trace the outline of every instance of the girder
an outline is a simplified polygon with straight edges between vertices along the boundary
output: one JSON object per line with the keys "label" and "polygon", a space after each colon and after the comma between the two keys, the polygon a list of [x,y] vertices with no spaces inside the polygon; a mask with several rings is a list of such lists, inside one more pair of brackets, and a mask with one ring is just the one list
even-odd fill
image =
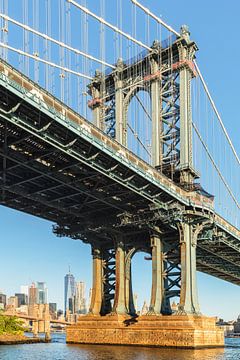
{"label": "girder", "polygon": [[[143,239],[157,226],[163,231],[163,241],[174,247],[179,241],[176,228],[176,222],[181,221],[186,217],[191,219],[192,225],[203,224],[207,218],[215,228],[218,235],[218,240],[210,237],[203,238],[199,237],[199,245],[197,249],[197,265],[200,270],[234,283],[239,283],[239,275],[240,234],[238,230],[214,213],[213,204],[210,200],[194,191],[190,192],[185,190],[147,164],[68,108],[46,93],[40,87],[46,102],[36,101],[28,96],[25,87],[8,78],[0,71],[0,163],[0,172],[1,204],[56,222],[55,233],[89,242],[100,241],[112,246],[111,234],[126,233],[127,244],[134,244],[134,238]],[[166,146],[166,157],[171,157],[172,151],[178,151],[179,128],[177,124],[179,108],[178,103],[178,86],[175,81],[175,101],[169,101],[170,85],[166,85],[162,94],[166,104],[163,120],[167,127],[163,136]],[[166,289],[166,297],[179,295],[179,270],[177,261],[170,257],[166,271],[168,282]],[[58,111],[53,106],[54,102],[58,104]],[[1,68],[9,65],[2,63]],[[113,136],[112,129],[109,134]]]}

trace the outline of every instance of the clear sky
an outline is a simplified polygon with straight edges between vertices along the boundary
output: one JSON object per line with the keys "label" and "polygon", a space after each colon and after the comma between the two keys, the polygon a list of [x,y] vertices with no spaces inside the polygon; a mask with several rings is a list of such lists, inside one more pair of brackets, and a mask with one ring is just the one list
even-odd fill
{"label": "clear sky", "polygon": [[[239,90],[240,77],[239,66],[240,51],[239,42],[239,24],[240,4],[238,0],[221,1],[217,0],[203,0],[199,1],[183,0],[160,1],[156,0],[142,0],[143,4],[160,16],[173,27],[178,30],[183,23],[189,25],[191,36],[198,44],[199,50],[197,57],[199,64],[231,137],[240,154],[240,124],[237,110],[240,99]],[[0,277],[0,289],[9,295],[19,291],[21,285],[28,284],[32,281],[46,281],[49,289],[49,301],[58,303],[59,307],[63,307],[63,279],[70,264],[71,270],[77,280],[85,281],[88,289],[91,285],[91,265],[90,246],[68,239],[55,237],[51,232],[52,224],[46,221],[5,208],[0,206],[1,244],[0,262],[1,266]],[[228,283],[203,274],[198,274],[199,293],[201,309],[204,314],[219,316],[229,320],[237,317],[240,312],[240,287]],[[151,263],[143,260],[143,255],[139,254],[134,258],[133,265],[134,291],[139,294],[139,302],[141,305],[145,298],[149,302],[151,273]]]}

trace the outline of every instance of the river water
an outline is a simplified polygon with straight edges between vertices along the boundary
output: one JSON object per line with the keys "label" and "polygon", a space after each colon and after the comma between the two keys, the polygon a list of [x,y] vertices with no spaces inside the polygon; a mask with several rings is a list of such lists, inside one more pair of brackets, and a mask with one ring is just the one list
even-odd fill
{"label": "river water", "polygon": [[47,344],[32,344],[22,345],[0,346],[0,360],[240,360],[240,339],[226,339],[226,349],[209,349],[193,350],[171,349],[157,348],[135,347],[118,346],[84,345],[67,345],[65,342],[65,334],[54,334],[53,337],[52,342]]}

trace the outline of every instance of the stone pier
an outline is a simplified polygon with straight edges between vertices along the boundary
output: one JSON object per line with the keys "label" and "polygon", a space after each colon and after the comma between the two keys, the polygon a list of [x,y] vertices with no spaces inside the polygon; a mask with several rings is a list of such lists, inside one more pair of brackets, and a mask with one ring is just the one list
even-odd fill
{"label": "stone pier", "polygon": [[[148,313],[143,316],[138,316],[134,308],[132,292],[131,260],[135,253],[144,249],[142,244],[138,249],[137,244],[131,246],[123,236],[116,238],[114,244],[114,249],[109,249],[93,246],[93,290],[90,311],[88,315],[79,317],[77,324],[67,327],[67,343],[96,344],[159,346],[187,348],[224,347],[224,335],[222,330],[216,326],[216,318],[203,316],[200,312],[198,300],[196,277],[196,248],[198,236],[202,229],[201,225],[192,223],[187,219],[178,223],[179,241],[177,247],[175,242],[170,247],[170,243],[163,240],[159,229],[152,230],[146,242],[145,252],[149,254],[148,259],[152,261],[152,282],[150,304]],[[172,313],[169,299],[179,297],[178,311]]]}
{"label": "stone pier", "polygon": [[67,330],[67,343],[94,344],[125,345],[144,346],[167,347],[191,348],[224,347],[224,340],[223,331],[215,326],[215,318],[211,318],[202,316],[184,315],[142,316],[134,319],[130,317],[109,315],[103,317],[90,315],[81,317],[76,325],[70,326]]}

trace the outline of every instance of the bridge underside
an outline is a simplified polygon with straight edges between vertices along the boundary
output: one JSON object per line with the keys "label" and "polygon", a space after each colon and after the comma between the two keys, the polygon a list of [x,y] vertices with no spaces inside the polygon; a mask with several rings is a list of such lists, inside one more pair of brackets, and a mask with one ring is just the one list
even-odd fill
{"label": "bridge underside", "polygon": [[[71,128],[68,122],[60,122],[44,112],[45,108],[38,106],[27,97],[21,98],[8,86],[2,82],[0,88],[0,134],[1,138],[0,163],[1,204],[57,223],[54,231],[59,235],[64,235],[94,244],[101,242],[102,246],[114,247],[114,237],[124,232],[126,244],[129,246],[133,244],[145,251],[150,252],[149,234],[155,226],[161,229],[163,241],[171,246],[178,243],[178,231],[174,223],[174,219],[185,211],[181,202],[177,202],[173,195],[168,193],[151,182],[147,177],[130,167],[119,158],[115,158],[96,142],[90,142]],[[205,238],[199,237],[197,251],[197,268],[201,271],[236,284],[240,283],[238,260],[239,254],[238,241],[229,237],[219,236],[213,239],[208,231]],[[8,113],[11,109],[20,104],[14,113]],[[117,143],[115,151],[120,151]]]}

